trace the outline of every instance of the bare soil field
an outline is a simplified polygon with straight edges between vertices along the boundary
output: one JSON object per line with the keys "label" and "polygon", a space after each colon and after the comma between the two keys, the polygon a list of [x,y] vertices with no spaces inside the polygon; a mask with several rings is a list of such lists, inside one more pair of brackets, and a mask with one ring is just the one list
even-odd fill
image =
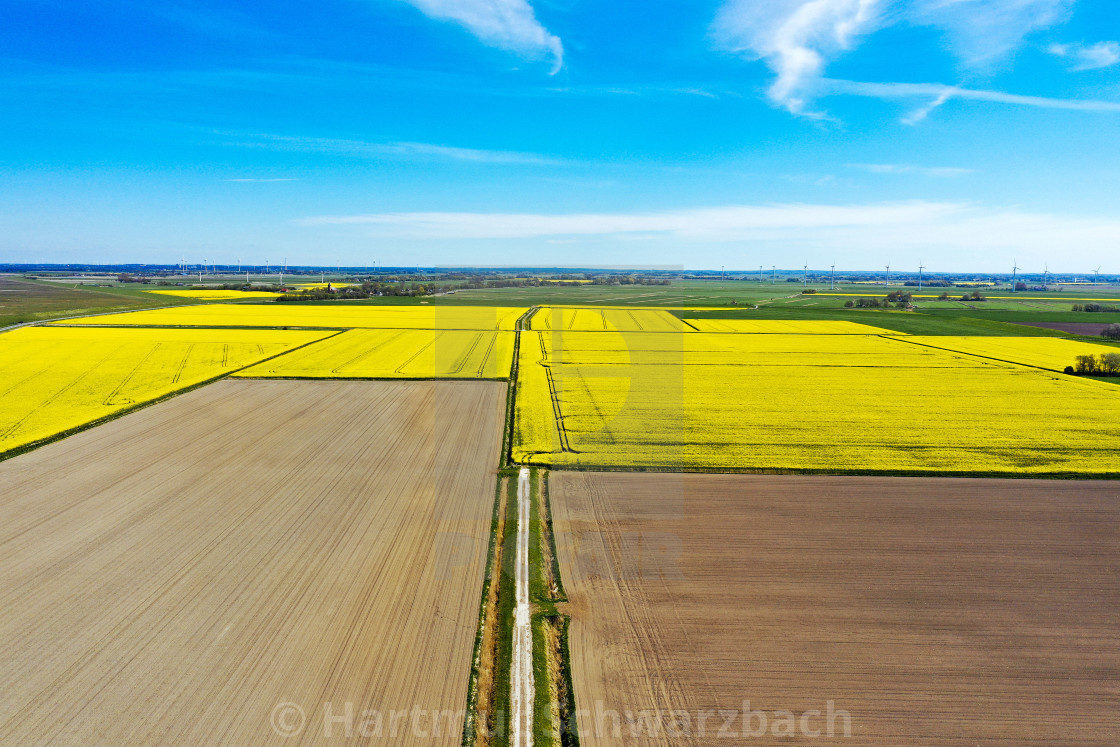
{"label": "bare soil field", "polygon": [[505,384],[488,382],[226,381],[205,387],[0,464],[0,744],[316,744],[345,738],[390,745],[459,745],[487,551],[505,400]]}
{"label": "bare soil field", "polygon": [[872,745],[1100,745],[1120,742],[1120,483],[982,479],[551,473],[550,491],[562,579],[570,599],[572,668],[581,745],[849,744]]}
{"label": "bare soil field", "polygon": [[1100,336],[1107,323],[1053,323],[1031,322],[1020,322],[1021,325],[1056,330],[1083,336]]}

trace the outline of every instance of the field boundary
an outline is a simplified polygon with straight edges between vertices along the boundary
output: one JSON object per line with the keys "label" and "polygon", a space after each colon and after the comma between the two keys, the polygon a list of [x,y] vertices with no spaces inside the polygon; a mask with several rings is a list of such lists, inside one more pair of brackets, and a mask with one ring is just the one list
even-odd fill
{"label": "field boundary", "polygon": [[699,468],[680,465],[651,465],[629,466],[584,464],[578,465],[561,464],[557,465],[543,462],[526,462],[525,466],[532,466],[553,471],[631,473],[759,475],[799,475],[907,477],[996,478],[1074,480],[1120,480],[1120,472],[1101,472],[1095,473],[1062,471],[1048,472],[997,471],[978,471],[974,472],[926,470],[876,470],[872,469],[852,470],[800,468]]}
{"label": "field boundary", "polygon": [[[497,590],[494,583],[499,582],[501,569],[503,548],[498,541],[499,535],[504,535],[503,526],[506,516],[505,496],[507,492],[508,475],[498,474],[495,486],[495,495],[487,554],[487,561],[472,659],[472,666],[468,681],[468,696],[461,747],[472,747],[478,744],[480,709],[480,700],[487,685],[493,690],[493,671],[488,672],[490,682],[483,682],[483,648],[486,641],[487,623],[497,612]],[[484,730],[489,737],[490,725],[486,723]],[[495,663],[490,661],[490,670],[495,669]],[[492,697],[492,693],[487,693],[488,698]]]}
{"label": "field boundary", "polygon": [[512,457],[513,437],[516,425],[516,397],[520,349],[521,334],[525,327],[529,325],[533,316],[539,311],[540,306],[531,306],[515,323],[513,352],[507,394],[507,402],[506,423],[503,436],[502,453],[500,466],[504,468],[514,465]]}
{"label": "field boundary", "polygon": [[[940,347],[929,343],[916,341],[902,336],[895,337],[879,335],[887,339],[898,339],[918,346],[927,347],[934,350],[968,356],[984,360],[988,360],[1011,365],[1045,372],[1052,375],[1069,376],[1063,372],[1054,369],[1018,361],[1010,361],[1005,359],[957,350],[947,347]],[[1060,339],[1068,339],[1074,342],[1084,341],[1096,345],[1095,341],[1072,338],[1056,338]]]}
{"label": "field boundary", "polygon": [[89,429],[112,421],[121,417],[227,378],[240,371],[296,351],[303,348],[335,337],[337,333],[320,339],[311,341],[260,360],[250,364],[160,396],[154,399],[135,404],[97,419],[52,435],[41,440],[0,452],[0,462],[37,449]]}

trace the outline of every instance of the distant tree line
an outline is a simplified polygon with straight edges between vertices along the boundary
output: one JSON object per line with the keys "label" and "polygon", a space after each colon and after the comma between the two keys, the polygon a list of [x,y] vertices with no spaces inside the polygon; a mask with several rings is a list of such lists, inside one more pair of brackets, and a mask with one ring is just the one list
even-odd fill
{"label": "distant tree line", "polygon": [[1103,305],[1099,303],[1088,303],[1086,304],[1074,304],[1072,307],[1072,311],[1077,312],[1116,312],[1120,311],[1120,307],[1114,306]]}
{"label": "distant tree line", "polygon": [[1080,355],[1076,357],[1074,366],[1065,367],[1065,373],[1075,375],[1102,376],[1120,376],[1120,353],[1108,353],[1097,355]]}
{"label": "distant tree line", "polygon": [[414,297],[428,296],[453,290],[453,286],[438,286],[433,283],[385,283],[377,281],[368,281],[360,284],[326,288],[314,288],[287,292],[277,298],[278,302],[290,302],[336,300],[361,300],[381,296]]}
{"label": "distant tree line", "polygon": [[[950,281],[941,279],[922,280],[922,286],[930,288],[943,287],[953,287],[953,283]],[[918,280],[909,280],[904,282],[904,286],[918,286]]]}
{"label": "distant tree line", "polygon": [[[958,300],[966,302],[975,301],[987,301],[986,297],[978,291],[972,291],[974,292],[962,294]],[[938,300],[946,301],[947,300],[952,300],[951,296],[947,292],[943,292],[938,296]]]}
{"label": "distant tree line", "polygon": [[909,308],[912,304],[912,293],[901,291],[891,291],[884,299],[872,298],[860,298],[856,300],[849,299],[844,303],[844,308],[890,308],[893,306],[897,308]]}

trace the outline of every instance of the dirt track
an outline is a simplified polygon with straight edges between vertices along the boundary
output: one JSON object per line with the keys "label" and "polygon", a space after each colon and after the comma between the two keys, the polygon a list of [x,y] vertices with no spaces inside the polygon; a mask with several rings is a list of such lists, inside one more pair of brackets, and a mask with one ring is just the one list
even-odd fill
{"label": "dirt track", "polygon": [[[63,743],[293,744],[323,742],[326,703],[340,719],[331,726],[334,742],[346,733],[346,702],[353,704],[352,736],[358,738],[364,709],[378,710],[382,744],[459,745],[494,493],[494,471],[500,447],[504,388],[503,383],[223,381],[0,464],[0,744]],[[285,701],[301,707],[308,718],[299,739],[281,739],[269,722],[293,729],[299,721],[296,711],[274,712]],[[434,709],[455,711],[439,719],[439,736],[433,735]],[[365,730],[376,732],[372,713]]]}
{"label": "dirt track", "polygon": [[[867,745],[1100,745],[1120,742],[1120,483],[893,478],[551,473],[551,496],[561,570],[573,613],[571,649],[582,745],[854,744]],[[660,738],[630,737],[640,710],[684,708],[690,720],[676,725],[662,717]],[[834,701],[834,740],[827,738],[826,715],[808,715],[807,728],[825,732],[819,739],[806,738],[799,718]],[[756,715],[745,725],[741,705],[767,717],[767,736],[754,737],[763,721]],[[798,718],[790,740],[772,736],[788,727],[784,709]],[[725,717],[737,712],[734,738],[719,735]],[[852,739],[843,739],[842,710],[850,714]],[[616,737],[612,710],[620,715]]]}

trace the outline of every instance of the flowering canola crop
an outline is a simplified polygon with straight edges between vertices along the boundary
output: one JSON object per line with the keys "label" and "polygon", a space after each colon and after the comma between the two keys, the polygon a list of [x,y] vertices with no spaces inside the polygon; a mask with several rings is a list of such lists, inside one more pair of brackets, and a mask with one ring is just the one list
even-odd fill
{"label": "flowering canola crop", "polygon": [[259,291],[215,290],[197,290],[184,289],[180,290],[159,290],[145,291],[149,293],[211,301],[245,299],[274,298],[279,297],[279,293]]}
{"label": "flowering canola crop", "polygon": [[303,302],[259,304],[204,304],[90,317],[65,321],[66,325],[108,325],[233,327],[300,327],[341,329],[364,328],[501,330],[513,330],[517,319],[527,310],[521,308],[455,306],[390,306],[356,305],[333,302],[317,305]]}
{"label": "flowering canola crop", "polygon": [[1090,343],[1060,338],[1042,337],[987,337],[911,336],[907,341],[936,348],[1058,371],[1075,364],[1078,355],[1098,356],[1103,354],[1120,353],[1120,347]]}
{"label": "flowering canola crop", "polygon": [[103,329],[29,327],[0,334],[0,424],[0,453],[30,444],[227,373],[323,337],[330,333],[308,331]]}
{"label": "flowering canola crop", "polygon": [[900,335],[905,333],[848,321],[812,320],[758,320],[736,319],[688,319],[687,323],[701,332],[710,332],[764,334],[811,334],[824,335],[839,334],[854,335],[881,334]]}
{"label": "flowering canola crop", "polygon": [[923,472],[1029,474],[1120,473],[1119,387],[876,336],[746,335],[695,333],[676,335],[556,332],[521,335],[513,455],[520,462],[572,467]]}
{"label": "flowering canola crop", "polygon": [[534,331],[612,331],[635,332],[678,332],[689,331],[689,327],[676,317],[663,309],[636,308],[632,309],[621,308],[554,307],[542,307],[531,318],[530,329]]}
{"label": "flowering canola crop", "polygon": [[244,370],[234,375],[242,377],[309,378],[465,378],[502,379],[510,377],[515,333],[491,331],[446,331],[395,329],[391,330],[352,330]]}

